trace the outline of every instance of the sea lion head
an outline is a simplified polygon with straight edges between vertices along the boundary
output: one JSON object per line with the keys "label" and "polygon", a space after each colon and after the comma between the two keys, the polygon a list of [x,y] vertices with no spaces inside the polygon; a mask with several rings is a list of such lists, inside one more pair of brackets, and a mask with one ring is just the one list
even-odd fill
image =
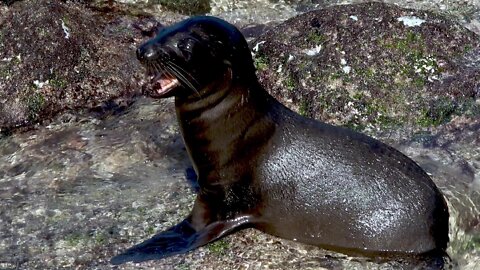
{"label": "sea lion head", "polygon": [[146,68],[151,80],[149,85],[144,92],[154,98],[200,96],[207,91],[212,91],[211,86],[215,81],[228,79],[232,81],[248,81],[255,77],[255,70],[248,45],[240,31],[234,26],[218,18],[206,16],[198,16],[186,20],[160,30],[154,38],[141,45],[137,50],[137,57]]}

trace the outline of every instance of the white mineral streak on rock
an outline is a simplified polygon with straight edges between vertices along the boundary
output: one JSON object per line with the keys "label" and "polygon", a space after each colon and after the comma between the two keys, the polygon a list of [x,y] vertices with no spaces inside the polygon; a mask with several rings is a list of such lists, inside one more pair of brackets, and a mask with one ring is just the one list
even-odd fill
{"label": "white mineral streak on rock", "polygon": [[70,29],[68,28],[62,18],[61,23],[61,25],[63,30],[65,34],[65,38],[68,39],[70,38]]}
{"label": "white mineral streak on rock", "polygon": [[317,45],[316,47],[309,49],[304,50],[303,52],[309,56],[313,56],[318,54],[318,52],[319,54],[322,48],[322,45]]}
{"label": "white mineral streak on rock", "polygon": [[426,22],[426,21],[417,17],[413,16],[404,16],[397,18],[397,20],[403,22],[404,25],[408,27],[420,26],[422,23]]}

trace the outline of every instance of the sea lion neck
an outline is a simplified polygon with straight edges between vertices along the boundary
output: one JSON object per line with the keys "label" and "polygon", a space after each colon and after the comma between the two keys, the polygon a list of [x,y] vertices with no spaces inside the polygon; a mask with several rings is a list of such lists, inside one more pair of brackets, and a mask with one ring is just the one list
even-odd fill
{"label": "sea lion neck", "polygon": [[[242,159],[252,159],[250,162],[254,162],[249,153],[253,149],[258,152],[269,139],[274,130],[275,125],[268,112],[274,101],[259,84],[250,82],[248,86],[237,84],[225,85],[206,97],[195,102],[188,102],[183,99],[176,98],[176,108],[181,130],[186,147],[198,176],[200,187],[207,185],[214,185],[218,182],[225,182],[238,180],[233,178],[237,177],[235,169],[231,169],[234,163]],[[220,176],[218,176],[227,170],[229,175]],[[245,167],[241,170],[245,173]]]}

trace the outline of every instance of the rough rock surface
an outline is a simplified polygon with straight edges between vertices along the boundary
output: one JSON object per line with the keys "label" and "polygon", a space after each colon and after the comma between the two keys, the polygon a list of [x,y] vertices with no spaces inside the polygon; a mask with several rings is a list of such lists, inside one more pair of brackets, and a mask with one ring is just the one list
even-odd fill
{"label": "rough rock surface", "polygon": [[95,11],[76,3],[48,0],[34,0],[30,1],[20,1],[11,5],[0,17],[0,129],[4,131],[9,128],[28,125],[47,119],[61,111],[88,107],[119,106],[141,89],[140,84],[143,72],[135,57],[135,49],[138,41],[142,38],[141,31],[135,28],[132,20],[135,18],[113,12],[107,14]]}
{"label": "rough rock surface", "polygon": [[[0,269],[398,269],[398,262],[377,263],[361,258],[351,258],[314,247],[280,239],[252,230],[245,230],[189,253],[151,262],[113,267],[107,262],[114,254],[180,221],[190,210],[195,195],[185,171],[190,165],[179,134],[171,100],[156,101],[141,98],[128,107],[116,105],[124,86],[132,84],[133,93],[139,92],[144,76],[134,60],[134,48],[158,25],[144,10],[107,0],[36,1],[16,1],[10,6],[0,5],[0,33],[9,33],[9,43],[5,43],[0,34],[0,47],[18,50],[10,40],[21,39],[23,48],[36,48],[30,56],[26,51],[20,58],[38,60],[41,67],[49,67],[44,60],[49,60],[52,67],[62,66],[58,59],[66,59],[65,66],[72,68],[88,62],[85,83],[95,95],[88,101],[62,100],[78,109],[84,106],[96,108],[99,113],[68,111],[53,118],[52,122],[27,131],[0,137]],[[312,35],[305,41],[300,37],[289,40],[280,40],[290,32],[284,28],[313,29],[309,23],[313,13],[293,19],[265,36],[272,46],[259,45],[259,49],[272,56],[266,61],[259,61],[261,55],[256,51],[257,62],[263,82],[290,106],[302,113],[314,113],[315,109],[306,111],[297,95],[291,96],[292,102],[280,90],[294,87],[307,97],[326,93],[309,92],[313,89],[311,77],[302,77],[301,71],[322,74],[324,68],[338,75],[330,89],[321,86],[332,81],[317,82],[318,89],[344,94],[350,90],[377,95],[377,101],[365,95],[362,100],[366,105],[388,99],[390,92],[383,93],[377,79],[392,89],[392,72],[380,64],[389,61],[393,70],[397,62],[409,72],[415,55],[424,56],[434,55],[438,66],[445,61],[448,75],[444,70],[425,68],[419,72],[398,73],[404,81],[406,94],[418,92],[421,99],[413,100],[419,107],[410,107],[410,112],[397,100],[386,108],[387,113],[395,107],[400,115],[411,113],[411,119],[384,125],[378,113],[384,110],[382,106],[371,106],[368,116],[358,102],[348,105],[350,95],[344,95],[344,105],[332,98],[327,104],[336,104],[339,113],[327,110],[316,116],[334,123],[347,124],[380,137],[412,158],[429,173],[445,194],[450,204],[451,227],[449,251],[454,269],[480,269],[480,119],[475,113],[479,97],[466,82],[472,82],[478,75],[479,62],[475,36],[448,20],[434,14],[375,4],[370,5],[333,7],[342,16],[332,16],[329,10],[322,11],[330,20],[325,23],[325,37]],[[64,45],[66,56],[54,51],[52,56],[17,32],[10,32],[12,16],[22,15],[26,18],[23,23],[49,23],[46,33],[55,33],[51,40]],[[54,93],[55,79],[51,85],[48,69],[36,70],[23,61],[14,64],[16,54],[6,56],[0,51],[0,70],[10,70],[18,65],[38,76],[25,73],[17,81],[20,85],[37,85],[49,78],[49,83],[34,89],[36,93]],[[447,99],[456,109],[442,117],[423,122],[412,118],[421,115],[444,115],[429,113],[431,102],[437,101],[435,85],[447,92]],[[185,15],[151,8],[159,22],[166,24],[182,19]],[[83,63],[68,53],[79,44],[89,44],[93,49]],[[81,28],[100,31],[76,36],[76,44],[67,44],[61,20],[72,33]],[[394,17],[402,13],[425,21],[420,26],[406,27]],[[45,9],[62,17],[45,16],[41,19],[27,14],[25,8],[34,14],[41,13],[29,8],[28,4],[41,10],[44,3],[55,9]],[[3,93],[5,80],[0,79],[0,107],[20,103]],[[359,15],[371,9],[374,14],[381,6],[384,20],[377,27],[372,17]],[[364,60],[375,69],[374,80],[358,72]],[[271,26],[259,24],[247,27],[244,31],[254,37]],[[273,57],[283,52],[296,52],[298,57],[285,64]],[[104,62],[111,63],[105,57],[112,55],[122,64],[109,64],[113,71],[105,71],[100,64],[100,51]],[[284,82],[285,74],[296,74],[300,86]],[[293,2],[318,5],[343,1],[302,1]],[[469,109],[460,106],[464,92],[466,100],[475,101]],[[213,6],[217,9],[220,2],[234,2],[239,9],[246,2],[217,0]],[[37,31],[21,28],[26,35],[38,37]],[[463,52],[457,40],[473,45]],[[406,137],[389,136],[392,131],[396,134],[414,134]],[[251,17],[245,16],[240,25],[246,26]],[[424,78],[423,85],[414,83],[415,78]],[[428,75],[436,76],[446,84],[441,84],[432,76],[428,81]],[[321,70],[299,58],[318,64]],[[75,79],[76,74],[66,72],[65,76]],[[102,113],[110,107],[117,108],[111,113]],[[238,13],[232,12],[225,16],[234,18]],[[135,81],[123,82],[123,75]],[[376,42],[383,37],[388,37],[385,43]],[[232,6],[226,5],[223,10],[228,13]],[[99,42],[89,42],[90,34]],[[66,21],[63,16],[72,18],[79,21]],[[1,103],[5,97],[14,103]],[[428,108],[424,114],[414,110]],[[124,91],[127,101],[132,93]],[[82,82],[70,81],[81,88]],[[104,86],[110,80],[115,87]],[[367,52],[377,61],[369,60]],[[27,106],[22,114],[29,115]],[[355,43],[360,37],[364,43]],[[51,114],[42,114],[44,120]],[[335,46],[346,53],[337,52]]]}
{"label": "rough rock surface", "polygon": [[480,116],[480,69],[476,63],[480,54],[479,37],[459,25],[431,12],[402,9],[394,6],[376,3],[341,6],[310,12],[286,21],[260,37],[253,45],[257,67],[262,82],[280,100],[307,116],[365,131],[411,130],[416,131],[446,123],[456,115],[465,115],[475,118]]}

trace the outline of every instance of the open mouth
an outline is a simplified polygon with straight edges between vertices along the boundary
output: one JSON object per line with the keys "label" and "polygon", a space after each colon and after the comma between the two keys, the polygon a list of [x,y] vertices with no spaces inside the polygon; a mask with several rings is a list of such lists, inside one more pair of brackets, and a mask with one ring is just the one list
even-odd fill
{"label": "open mouth", "polygon": [[157,96],[164,96],[181,84],[179,82],[175,77],[164,74],[158,74],[151,77],[152,95]]}

